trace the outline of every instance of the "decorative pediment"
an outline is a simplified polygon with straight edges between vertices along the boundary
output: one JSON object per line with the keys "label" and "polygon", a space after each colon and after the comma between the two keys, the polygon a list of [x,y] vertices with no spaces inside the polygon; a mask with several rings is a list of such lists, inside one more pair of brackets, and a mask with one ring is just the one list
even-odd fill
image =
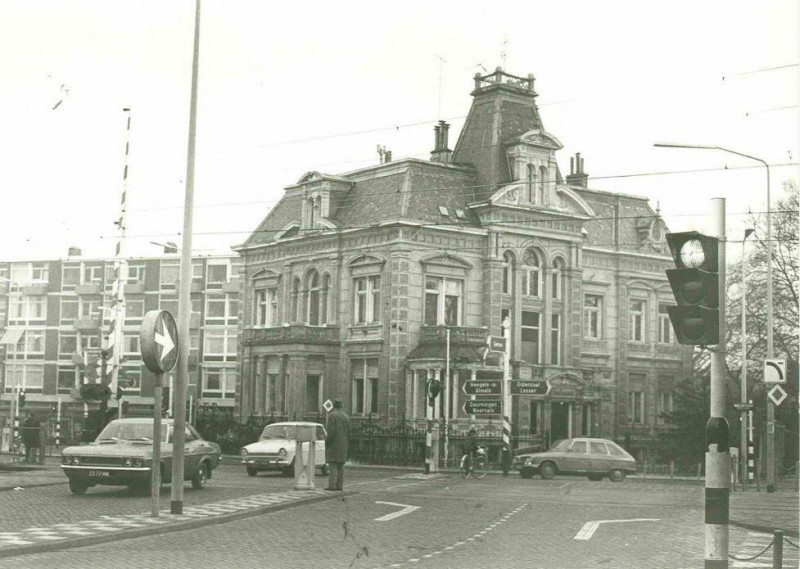
{"label": "decorative pediment", "polygon": [[465,277],[470,269],[472,268],[472,264],[461,258],[448,254],[429,257],[420,261],[424,268],[426,273],[431,274],[435,274],[445,276],[452,276]]}
{"label": "decorative pediment", "polygon": [[639,239],[639,244],[638,251],[645,253],[649,253],[656,252],[665,254],[669,252],[665,237],[667,230],[666,223],[659,217],[648,217],[637,218],[635,224],[637,235]]}
{"label": "decorative pediment", "polygon": [[275,238],[276,241],[283,239],[287,239],[292,237],[296,237],[299,233],[300,226],[298,222],[294,221],[286,225],[281,230],[276,233]]}
{"label": "decorative pediment", "polygon": [[563,148],[563,144],[554,136],[550,134],[543,129],[534,129],[519,136],[512,140],[511,145],[520,144],[524,144],[537,146],[553,150],[559,150]]}
{"label": "decorative pediment", "polygon": [[277,286],[277,285],[281,278],[281,274],[275,271],[268,269],[262,269],[253,274],[250,278],[254,286]]}
{"label": "decorative pediment", "polygon": [[308,182],[321,180],[325,177],[319,172],[317,171],[310,171],[303,174],[297,183],[300,184],[306,183]]}
{"label": "decorative pediment", "polygon": [[385,259],[370,255],[359,255],[347,263],[353,276],[370,275],[381,273],[385,263]]}
{"label": "decorative pediment", "polygon": [[556,186],[556,194],[559,198],[558,202],[544,207],[533,204],[527,200],[527,186],[525,182],[515,182],[497,190],[491,197],[489,201],[494,204],[538,209],[548,209],[571,213],[583,216],[594,217],[595,213],[585,200],[581,198],[578,194],[566,186],[560,185]]}

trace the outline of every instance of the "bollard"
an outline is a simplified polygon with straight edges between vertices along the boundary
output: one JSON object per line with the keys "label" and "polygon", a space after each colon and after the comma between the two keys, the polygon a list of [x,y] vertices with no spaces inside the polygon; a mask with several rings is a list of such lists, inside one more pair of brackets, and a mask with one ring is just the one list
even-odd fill
{"label": "bollard", "polygon": [[781,530],[774,530],[773,535],[773,569],[782,569],[783,565],[782,561],[783,559],[783,550],[784,532]]}
{"label": "bollard", "polygon": [[[316,435],[314,426],[305,426],[299,425],[297,429],[296,450],[294,462],[295,478],[293,488],[297,490],[315,489],[315,469]],[[303,452],[304,445],[308,450],[308,454]]]}

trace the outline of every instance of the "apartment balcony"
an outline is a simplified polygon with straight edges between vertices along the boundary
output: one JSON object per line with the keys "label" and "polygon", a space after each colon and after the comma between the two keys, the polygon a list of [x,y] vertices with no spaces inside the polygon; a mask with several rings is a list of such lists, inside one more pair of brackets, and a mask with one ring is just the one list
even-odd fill
{"label": "apartment balcony", "polygon": [[142,282],[136,282],[132,283],[126,283],[124,287],[124,292],[126,295],[131,294],[143,294],[145,291],[145,284]]}
{"label": "apartment balcony", "polygon": [[303,344],[337,344],[339,340],[339,327],[308,326],[304,324],[293,324],[287,326],[267,328],[252,328],[244,330],[244,336],[243,341],[245,345]]}
{"label": "apartment balcony", "polygon": [[100,329],[102,325],[102,320],[98,317],[99,318],[81,318],[75,320],[73,326],[75,330],[80,331],[96,331]]}
{"label": "apartment balcony", "polygon": [[420,343],[431,344],[445,344],[447,340],[447,330],[450,330],[450,341],[451,345],[457,344],[462,345],[482,345],[486,344],[488,333],[487,329],[482,327],[472,327],[442,326],[421,326]]}
{"label": "apartment balcony", "polygon": [[46,295],[48,291],[48,283],[37,283],[35,284],[25,284],[20,287],[20,289],[23,295],[37,296],[42,295]]}
{"label": "apartment balcony", "polygon": [[83,284],[79,284],[75,286],[75,292],[79,295],[102,295],[102,289],[101,284],[97,283],[85,283]]}
{"label": "apartment balcony", "polygon": [[455,363],[468,364],[483,361],[482,353],[488,334],[487,329],[480,327],[434,326],[422,326],[420,334],[419,344],[408,357],[409,360],[439,360],[444,361],[447,357],[447,332],[450,331],[450,361]]}

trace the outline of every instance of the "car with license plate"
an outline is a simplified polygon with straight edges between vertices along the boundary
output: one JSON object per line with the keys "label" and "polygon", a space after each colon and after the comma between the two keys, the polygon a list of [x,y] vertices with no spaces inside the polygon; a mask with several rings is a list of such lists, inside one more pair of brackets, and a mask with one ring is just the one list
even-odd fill
{"label": "car with license plate", "polygon": [[[153,440],[153,418],[122,418],[110,422],[99,434],[94,441],[88,444],[67,447],[62,451],[61,468],[68,478],[70,490],[74,495],[83,495],[89,488],[97,485],[114,486],[128,486],[137,491],[149,491],[151,484],[154,445]],[[195,489],[202,489],[220,462],[221,450],[218,444],[204,440],[191,425],[185,424],[184,467],[185,479],[190,481]],[[173,464],[173,443],[174,427],[172,419],[164,419],[161,424],[160,467],[162,485],[171,479]]]}
{"label": "car with license plate", "polygon": [[599,481],[606,477],[615,482],[621,482],[627,475],[638,472],[638,465],[634,457],[613,441],[604,439],[584,437],[558,440],[546,451],[517,455],[515,465],[523,478],[531,478],[537,471],[543,479],[551,479],[557,474],[569,474],[586,475],[590,480]]}
{"label": "car with license plate", "polygon": [[[315,446],[315,467],[321,470],[322,474],[327,474],[328,468],[325,459],[325,440],[327,435],[325,428],[322,424],[310,422],[283,422],[266,425],[263,430],[258,441],[245,446],[240,450],[241,462],[245,467],[248,476],[254,476],[263,471],[279,471],[285,476],[292,476],[294,472],[294,464],[299,430],[313,430],[316,439]],[[303,452],[308,453],[309,443],[303,441]]]}

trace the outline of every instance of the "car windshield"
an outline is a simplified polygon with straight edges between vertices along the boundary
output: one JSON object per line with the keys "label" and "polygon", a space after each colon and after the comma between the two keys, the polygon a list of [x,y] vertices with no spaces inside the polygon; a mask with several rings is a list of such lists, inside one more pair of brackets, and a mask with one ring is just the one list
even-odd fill
{"label": "car windshield", "polygon": [[[96,440],[98,441],[109,440],[129,440],[152,441],[153,435],[153,425],[150,423],[129,423],[114,421],[105,427]],[[161,433],[161,438],[162,442],[167,441],[168,427],[162,424]]]}
{"label": "car windshield", "polygon": [[547,450],[552,451],[562,451],[566,450],[569,445],[569,439],[562,439],[564,440],[559,440],[553,443],[552,446]]}
{"label": "car windshield", "polygon": [[296,440],[296,426],[292,425],[268,425],[264,430],[261,436],[261,440],[285,439]]}

